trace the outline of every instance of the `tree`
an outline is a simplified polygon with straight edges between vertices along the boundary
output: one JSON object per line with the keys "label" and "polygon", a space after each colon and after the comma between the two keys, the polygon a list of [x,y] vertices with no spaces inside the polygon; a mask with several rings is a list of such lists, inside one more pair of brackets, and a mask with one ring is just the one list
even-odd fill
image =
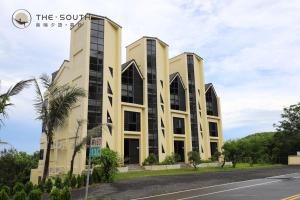
{"label": "tree", "polygon": [[201,163],[201,160],[200,155],[198,151],[192,151],[188,152],[188,159],[191,164],[192,164],[195,169],[197,168],[197,165]]}
{"label": "tree", "polygon": [[50,155],[51,145],[53,141],[53,137],[54,133],[57,128],[62,126],[67,118],[73,106],[78,102],[79,98],[85,96],[85,91],[80,88],[67,85],[59,86],[56,82],[51,80],[50,77],[44,74],[40,78],[41,83],[46,90],[45,96],[42,94],[40,85],[37,79],[34,80],[36,91],[36,103],[34,104],[38,115],[38,119],[42,120],[43,124],[43,129],[47,140],[46,153],[42,178],[42,183],[44,183],[48,175],[49,169],[49,161]]}
{"label": "tree", "polygon": [[278,124],[273,125],[277,128],[277,132],[274,137],[273,159],[274,159],[278,162],[284,163],[286,164],[287,163],[287,159],[289,155],[295,155],[297,151],[300,151],[300,103],[299,103],[292,105],[287,108],[284,108],[282,115],[281,113],[282,120],[278,122]]}
{"label": "tree", "polygon": [[2,184],[11,187],[13,187],[17,181],[24,184],[29,181],[30,177],[30,172],[32,168],[36,168],[38,165],[38,160],[37,153],[30,155],[24,152],[17,152],[17,151],[12,149],[10,150],[4,150],[0,152],[0,188]]}
{"label": "tree", "polygon": [[13,86],[8,89],[5,93],[0,94],[0,129],[3,124],[4,124],[3,120],[8,117],[7,108],[13,105],[10,101],[11,97],[16,95],[20,93],[23,89],[29,86],[30,82],[31,82],[34,80],[32,79],[29,80],[24,80],[20,81]]}
{"label": "tree", "polygon": [[95,164],[97,164],[100,166],[100,170],[102,173],[101,179],[105,182],[112,182],[117,171],[118,162],[117,153],[113,151],[108,148],[103,148],[101,151],[101,156],[97,159],[95,160]]}
{"label": "tree", "polygon": [[[78,136],[81,125],[82,127],[83,120],[78,120],[77,122],[77,126],[75,136],[74,148],[71,160],[70,166],[69,177],[72,177],[73,174],[74,162],[76,155],[82,148],[82,147],[86,145],[89,140],[90,142],[91,137],[93,137],[99,135],[100,131],[101,131],[102,125],[100,126],[98,126],[88,130],[87,132],[87,136],[82,139],[82,140],[78,142]],[[106,124],[104,124],[108,126],[110,125]]]}
{"label": "tree", "polygon": [[231,161],[233,165],[234,169],[237,163],[239,158],[240,158],[240,151],[238,143],[236,140],[230,140],[226,142],[225,142],[222,148],[223,150],[224,160]]}

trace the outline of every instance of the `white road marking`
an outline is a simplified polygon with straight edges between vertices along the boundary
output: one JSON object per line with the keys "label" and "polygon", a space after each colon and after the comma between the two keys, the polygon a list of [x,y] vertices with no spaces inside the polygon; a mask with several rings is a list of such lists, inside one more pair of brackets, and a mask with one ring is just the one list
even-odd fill
{"label": "white road marking", "polygon": [[215,194],[231,191],[245,188],[253,187],[261,185],[264,185],[276,182],[281,182],[281,180],[274,180],[276,181],[271,181],[269,182],[256,184],[245,186],[243,186],[235,188],[224,190],[214,192],[198,195],[193,196],[189,197],[181,198],[176,200],[183,200],[192,199],[197,197],[206,196],[210,195]]}
{"label": "white road marking", "polygon": [[[174,192],[166,193],[155,195],[154,195],[143,197],[132,199],[133,200],[137,200],[148,199],[150,198],[163,196],[175,194],[187,192],[191,191],[200,190],[216,187],[227,185],[239,183],[242,183],[247,182],[260,180],[265,179],[277,178],[283,176],[299,174],[300,173],[290,173],[288,174],[283,174],[283,175],[267,177],[259,179],[252,179],[243,181],[233,182],[232,182],[221,184],[209,186],[196,188],[183,190]],[[279,180],[277,181],[273,181],[276,182],[281,181]],[[296,178],[300,178],[300,177],[293,177]]]}

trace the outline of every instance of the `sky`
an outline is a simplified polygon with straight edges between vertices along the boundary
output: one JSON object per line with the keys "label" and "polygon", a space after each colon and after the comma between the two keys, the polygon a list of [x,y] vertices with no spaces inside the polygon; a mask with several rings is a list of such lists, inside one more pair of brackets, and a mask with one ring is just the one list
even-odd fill
{"label": "sky", "polygon": [[[1,0],[0,5],[0,67],[1,93],[20,80],[38,76],[43,73],[51,73],[58,69],[64,59],[69,59],[70,33],[69,28],[47,27],[36,27],[36,14],[48,14],[59,15],[92,13],[108,17],[122,26],[122,61],[125,62],[125,46],[144,35],[158,37],[169,45],[169,56],[173,57],[185,51],[194,52],[204,59],[205,82],[213,82],[221,101],[224,135],[225,140],[239,138],[256,132],[273,131],[273,124],[278,122],[283,108],[300,101],[300,0],[294,0],[285,1],[279,0],[147,0],[115,0],[103,1],[54,0],[48,1],[42,0],[29,3],[25,0]],[[5,121],[5,125],[0,131],[0,139],[7,141],[18,150],[31,153],[39,149],[39,141],[41,129],[41,122],[37,120],[33,105],[34,93],[33,88],[28,88],[11,100],[15,105],[9,109],[9,118]],[[27,29],[19,29],[13,26],[11,18],[16,9],[26,9],[31,13],[33,21]]]}

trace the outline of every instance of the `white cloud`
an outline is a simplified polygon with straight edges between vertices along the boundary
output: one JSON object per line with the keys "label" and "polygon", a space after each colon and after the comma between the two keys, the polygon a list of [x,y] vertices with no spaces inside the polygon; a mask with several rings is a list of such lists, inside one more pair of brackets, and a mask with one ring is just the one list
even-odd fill
{"label": "white cloud", "polygon": [[[272,128],[272,124],[278,120],[280,111],[283,107],[299,101],[299,95],[296,91],[300,91],[300,11],[300,2],[296,0],[285,1],[275,0],[254,0],[250,1],[232,0],[225,1],[215,0],[155,0],[151,1],[137,0],[120,1],[116,0],[106,1],[62,1],[54,0],[49,2],[44,0],[29,4],[26,0],[18,1],[5,0],[0,2],[1,11],[0,26],[6,28],[0,30],[0,78],[5,88],[21,79],[37,76],[43,72],[51,73],[58,68],[63,59],[68,59],[70,34],[68,29],[38,29],[33,26],[26,30],[18,30],[11,25],[10,18],[15,9],[26,8],[33,14],[40,13],[57,14],[62,13],[79,14],[89,12],[107,16],[123,26],[122,41],[123,62],[125,58],[125,46],[144,35],[157,36],[170,45],[170,57],[185,51],[194,51],[204,58],[206,81],[215,83],[217,92],[221,96],[225,131],[233,128],[248,129],[252,126],[254,130]],[[16,107],[18,117],[24,116],[31,108],[32,101],[27,101],[33,97],[32,91],[28,90],[15,101],[23,108]],[[23,120],[33,120],[28,118]]]}

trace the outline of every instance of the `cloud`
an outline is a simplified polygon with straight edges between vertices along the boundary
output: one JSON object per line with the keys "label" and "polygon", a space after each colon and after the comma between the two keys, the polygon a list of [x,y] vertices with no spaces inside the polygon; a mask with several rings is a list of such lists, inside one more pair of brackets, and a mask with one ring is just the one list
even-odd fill
{"label": "cloud", "polygon": [[[78,14],[89,12],[107,16],[122,25],[122,58],[125,62],[125,46],[144,35],[156,36],[169,44],[170,58],[184,51],[192,51],[204,58],[206,82],[213,82],[221,99],[224,131],[225,138],[234,138],[258,131],[273,130],[272,124],[279,120],[282,107],[299,102],[299,94],[295,91],[300,91],[300,12],[300,2],[296,0],[285,1],[273,0],[254,0],[250,1],[232,0],[225,1],[215,0],[155,0],[151,1],[137,0],[120,1],[114,0],[102,2],[96,1],[62,1],[54,0],[50,2],[44,0],[28,4],[26,0],[18,1],[5,0],[0,2],[1,11],[0,26],[6,28],[0,30],[0,76],[2,88],[5,89],[19,80],[39,75],[44,72],[49,73],[57,70],[63,59],[68,59],[69,49],[70,33],[68,29],[51,29],[31,27],[25,30],[18,30],[12,26],[10,19],[11,15],[16,9],[25,8],[34,15],[38,13],[57,14],[61,13]],[[40,125],[34,118],[32,103],[34,96],[32,90],[26,90],[17,98],[13,99],[16,105],[11,111],[9,122],[23,121],[33,125],[22,134],[34,133],[38,144],[39,131],[35,127]],[[4,132],[0,130],[0,137]]]}

